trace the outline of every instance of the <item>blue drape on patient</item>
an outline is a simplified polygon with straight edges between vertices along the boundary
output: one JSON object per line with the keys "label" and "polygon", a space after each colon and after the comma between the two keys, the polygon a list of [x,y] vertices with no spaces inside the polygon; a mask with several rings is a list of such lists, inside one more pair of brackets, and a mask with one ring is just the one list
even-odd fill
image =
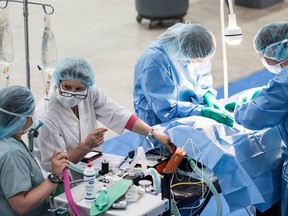
{"label": "blue drape on patient", "polygon": [[[188,156],[198,161],[212,170],[217,177],[221,188],[222,193],[229,207],[231,212],[248,206],[254,204],[261,212],[269,208],[280,199],[281,191],[281,171],[283,162],[281,158],[281,140],[279,132],[276,127],[258,131],[253,131],[242,128],[230,128],[224,125],[218,123],[211,119],[204,118],[199,116],[190,116],[192,117],[182,118],[156,126],[156,129],[167,132],[170,136],[172,141],[176,146],[183,147],[188,139],[192,139],[193,144],[188,143],[185,147]],[[134,150],[141,144],[147,151],[153,147],[144,137],[131,132],[127,132],[119,136],[106,141],[103,146],[104,152],[126,156],[130,150]]]}

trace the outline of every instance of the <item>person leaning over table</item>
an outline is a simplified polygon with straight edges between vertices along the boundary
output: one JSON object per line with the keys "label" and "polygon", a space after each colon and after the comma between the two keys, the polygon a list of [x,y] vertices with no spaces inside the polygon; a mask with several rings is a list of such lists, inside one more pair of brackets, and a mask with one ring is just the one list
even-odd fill
{"label": "person leaning over table", "polygon": [[62,177],[62,172],[64,168],[68,167],[69,163],[67,159],[68,155],[63,152],[54,152],[52,156],[52,166],[51,171],[53,175],[49,175],[48,179],[44,179],[40,168],[36,161],[21,138],[28,130],[37,126],[34,113],[34,99],[29,89],[19,86],[11,86],[0,90],[0,215],[6,216],[21,215],[33,215],[37,216],[50,215],[48,212],[49,204],[49,197],[57,186],[54,180],[60,181]]}
{"label": "person leaning over table", "polygon": [[211,59],[214,55],[216,50],[216,42],[213,33],[203,25],[191,23],[178,23],[169,28],[156,39],[144,52],[139,58],[135,66],[134,75],[134,106],[135,114],[149,125],[154,125],[169,121],[175,118],[182,118],[197,115],[207,117],[229,126],[233,126],[233,120],[227,113],[225,109],[221,109],[219,105],[220,104],[216,98],[216,90],[212,87],[213,79],[211,71],[212,67]]}
{"label": "person leaning over table", "polygon": [[50,166],[53,150],[66,150],[69,156],[69,160],[74,163],[78,163],[85,155],[93,149],[97,149],[104,141],[104,135],[108,128],[98,128],[97,121],[119,134],[126,129],[130,130],[141,135],[153,137],[166,146],[169,151],[173,150],[170,140],[168,135],[153,129],[125,108],[121,106],[105,94],[95,83],[94,73],[88,62],[82,58],[74,56],[75,57],[67,57],[60,61],[52,75],[55,83],[50,89],[48,106],[43,116],[42,120],[44,124],[39,135],[36,140],[35,147],[35,154],[41,165],[47,171],[51,170]]}
{"label": "person leaning over table", "polygon": [[277,126],[279,130],[284,143],[282,147],[283,152],[282,156],[284,160],[282,172],[282,179],[281,212],[282,216],[288,216],[288,151],[287,147],[288,141],[288,22],[284,21],[282,22],[274,22],[264,25],[256,35],[254,41],[254,47],[260,58],[264,66],[271,72],[276,74],[275,76],[261,91],[257,91],[258,94],[254,94],[252,100],[242,103],[241,101],[237,103],[234,111],[235,121],[248,129],[257,130],[269,127]]}

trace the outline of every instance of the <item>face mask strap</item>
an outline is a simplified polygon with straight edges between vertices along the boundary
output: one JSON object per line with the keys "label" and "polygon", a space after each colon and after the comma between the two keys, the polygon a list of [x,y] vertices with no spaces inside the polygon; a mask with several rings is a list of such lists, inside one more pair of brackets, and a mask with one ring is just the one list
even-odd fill
{"label": "face mask strap", "polygon": [[18,116],[23,118],[32,117],[32,115],[27,115],[15,113],[8,111],[0,107],[0,111],[5,112],[3,113],[9,114],[14,116]]}

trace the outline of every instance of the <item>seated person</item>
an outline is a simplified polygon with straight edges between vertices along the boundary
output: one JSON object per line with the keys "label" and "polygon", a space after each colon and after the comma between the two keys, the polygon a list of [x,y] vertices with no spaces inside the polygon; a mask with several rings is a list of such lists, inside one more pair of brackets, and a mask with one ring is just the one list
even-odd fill
{"label": "seated person", "polygon": [[59,62],[53,74],[55,84],[50,89],[48,106],[42,118],[44,124],[39,135],[36,140],[34,150],[36,156],[44,170],[48,171],[52,170],[50,166],[52,155],[55,150],[67,151],[70,161],[77,164],[86,154],[92,150],[97,150],[104,141],[104,135],[108,128],[98,128],[97,120],[120,135],[125,129],[127,129],[145,136],[153,137],[172,151],[172,147],[169,136],[152,128],[125,108],[121,106],[106,95],[95,83],[94,73],[87,61],[79,57],[68,57]]}
{"label": "seated person", "polygon": [[[0,90],[0,207],[0,215],[50,215],[48,211],[50,207],[49,202],[49,197],[56,188],[58,184],[51,178],[44,179],[39,166],[28,149],[26,144],[22,141],[22,135],[26,134],[30,129],[36,127],[36,123],[34,111],[34,99],[29,89],[19,86],[11,86]],[[68,155],[62,152],[54,152],[52,155],[52,166],[51,171],[58,180],[62,180],[62,172],[64,168],[68,167],[69,163],[67,159]]]}

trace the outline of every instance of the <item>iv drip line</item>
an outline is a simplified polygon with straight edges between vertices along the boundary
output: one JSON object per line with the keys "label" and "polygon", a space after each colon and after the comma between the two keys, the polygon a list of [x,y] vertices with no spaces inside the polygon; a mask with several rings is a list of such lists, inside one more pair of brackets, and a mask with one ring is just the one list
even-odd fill
{"label": "iv drip line", "polygon": [[[6,3],[4,6],[0,7],[0,9],[4,9],[8,6],[8,2],[22,3],[23,4],[23,8],[24,26],[24,30],[25,48],[25,52],[26,70],[26,87],[30,89],[31,89],[30,84],[30,66],[29,47],[29,33],[28,18],[29,14],[28,9],[28,4],[39,5],[41,5],[45,13],[45,14],[50,15],[54,13],[54,7],[48,4],[45,4],[33,2],[28,2],[28,0],[19,1],[15,0],[0,0],[0,2],[3,1],[7,2]],[[47,8],[50,8],[51,10],[52,11],[48,12]]]}

